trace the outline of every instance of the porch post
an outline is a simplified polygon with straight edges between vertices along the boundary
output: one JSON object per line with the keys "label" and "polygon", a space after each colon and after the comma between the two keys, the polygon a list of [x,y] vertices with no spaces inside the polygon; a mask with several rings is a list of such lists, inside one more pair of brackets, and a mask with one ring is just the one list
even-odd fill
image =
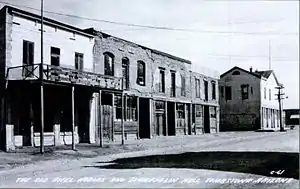
{"label": "porch post", "polygon": [[150,140],[152,137],[152,133],[153,135],[152,131],[153,123],[152,125],[153,121],[152,122],[153,118],[153,110],[154,112],[153,107],[153,102],[152,104],[153,101],[150,97],[149,102],[149,118],[150,122],[149,127],[149,136]]}
{"label": "porch post", "polygon": [[137,126],[138,124],[137,129],[137,139],[139,140],[140,139],[139,130],[139,120],[140,122],[139,117],[139,97],[137,97],[136,101],[137,99],[137,109],[136,107],[137,112],[136,117],[137,115]]}
{"label": "porch post", "polygon": [[112,110],[113,114],[112,112],[113,115],[111,117],[112,121],[111,119],[112,123],[112,141],[114,141],[114,125],[115,127],[114,121],[115,111],[114,96],[115,96],[113,92],[112,94]]}
{"label": "porch post", "polygon": [[174,117],[175,121],[174,119],[175,123],[175,129],[174,127],[175,131],[174,130],[175,133],[175,137],[176,135],[177,121],[177,113],[176,106],[176,102],[174,102]]}
{"label": "porch post", "polygon": [[[197,105],[195,104],[194,108],[195,116],[194,114],[195,118],[195,122],[194,131],[195,135],[197,135],[197,128],[196,125],[197,127],[196,122],[196,116],[197,112],[196,111],[196,107]],[[200,105],[198,105],[198,106],[199,106]],[[201,114],[201,116],[202,116],[202,115]]]}
{"label": "porch post", "polygon": [[42,82],[41,84],[40,91],[41,95],[40,93],[41,99],[40,97],[41,105],[41,119],[40,117],[41,123],[40,138],[40,153],[44,153],[44,96],[43,91],[44,93],[43,84]]}
{"label": "porch post", "polygon": [[187,105],[188,104],[184,103],[184,130],[185,130],[184,134],[187,135],[188,130],[187,119]]}
{"label": "porch post", "polygon": [[122,91],[122,97],[121,95],[122,99],[121,97],[122,101],[121,99],[122,105],[122,111],[121,116],[122,114],[121,120],[122,134],[121,138],[122,137],[121,141],[122,139],[122,145],[124,145],[124,95]]}
{"label": "porch post", "polygon": [[103,135],[102,120],[102,104],[101,99],[102,101],[101,95],[102,97],[102,92],[103,91],[99,90],[98,109],[98,124],[99,124],[98,126],[99,132],[98,132],[100,136],[99,138],[100,142],[100,147],[103,147]]}
{"label": "porch post", "polygon": [[75,108],[74,103],[75,105],[74,98],[74,86],[72,86],[72,150],[75,150]]}
{"label": "porch post", "polygon": [[190,131],[192,131],[188,134],[192,135],[193,124],[192,117],[192,101],[189,108],[190,116],[189,117],[190,123],[189,121]]}
{"label": "porch post", "polygon": [[168,109],[167,102],[168,101],[165,101],[165,124],[166,132],[166,136],[168,136],[168,114],[167,107]]}

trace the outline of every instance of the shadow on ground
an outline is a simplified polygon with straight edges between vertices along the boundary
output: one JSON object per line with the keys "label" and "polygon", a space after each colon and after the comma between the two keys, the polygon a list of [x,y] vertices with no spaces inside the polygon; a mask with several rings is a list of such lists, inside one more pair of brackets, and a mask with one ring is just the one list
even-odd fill
{"label": "shadow on ground", "polygon": [[[299,179],[299,153],[270,152],[229,152],[225,151],[223,152],[191,152],[179,154],[156,155],[137,157],[116,159],[116,160],[109,162],[96,162],[99,163],[110,163],[112,164],[101,166],[84,166],[87,167],[92,167],[104,169],[127,169],[150,168],[181,168],[200,169],[204,169],[226,171],[244,173],[248,173],[273,177],[279,177]],[[283,170],[285,171],[280,175],[275,173],[271,174],[271,171],[278,171]]]}

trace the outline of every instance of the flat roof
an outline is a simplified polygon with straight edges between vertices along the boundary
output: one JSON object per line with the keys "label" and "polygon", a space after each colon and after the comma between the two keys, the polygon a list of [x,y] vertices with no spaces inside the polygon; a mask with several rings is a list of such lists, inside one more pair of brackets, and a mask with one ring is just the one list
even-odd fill
{"label": "flat roof", "polygon": [[[46,17],[43,17],[43,21],[44,21],[46,25],[49,25],[72,32],[75,32],[82,35],[89,37],[95,37],[84,30],[77,27],[60,22],[53,19],[50,19]],[[15,14],[21,17],[35,21],[41,22],[41,15],[36,14],[20,9],[10,6],[6,5],[2,7],[0,11],[2,12],[7,9],[9,14]]]}
{"label": "flat roof", "polygon": [[93,28],[88,28],[83,31],[85,31],[91,34],[92,34],[96,35],[94,34],[100,33],[106,37],[111,37],[121,40],[125,42],[130,43],[134,45],[136,45],[144,49],[146,49],[152,51],[154,53],[161,55],[166,56],[173,59],[184,62],[188,64],[191,64],[191,61],[186,59],[181,58],[167,53],[154,49],[138,44],[121,38],[113,36],[109,34],[105,33],[101,31],[99,31]]}

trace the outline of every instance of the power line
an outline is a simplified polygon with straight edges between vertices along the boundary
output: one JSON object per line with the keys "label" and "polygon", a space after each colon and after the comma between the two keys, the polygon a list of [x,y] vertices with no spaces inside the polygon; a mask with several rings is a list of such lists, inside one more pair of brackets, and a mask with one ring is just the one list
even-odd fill
{"label": "power line", "polygon": [[[98,22],[108,23],[111,24],[127,26],[132,27],[136,27],[152,29],[163,30],[175,31],[184,32],[208,33],[225,34],[254,35],[286,35],[297,36],[300,34],[298,33],[283,33],[271,31],[265,32],[252,32],[232,31],[219,31],[207,30],[191,29],[177,28],[161,26],[145,25],[136,24],[121,22],[104,20],[100,19],[84,17],[80,16],[62,13],[44,10],[44,12],[57,15],[69,17],[86,20]],[[0,2],[1,3],[2,3],[13,6],[22,7],[38,11],[40,11],[41,10],[35,8],[22,5],[18,5],[1,1]]]}

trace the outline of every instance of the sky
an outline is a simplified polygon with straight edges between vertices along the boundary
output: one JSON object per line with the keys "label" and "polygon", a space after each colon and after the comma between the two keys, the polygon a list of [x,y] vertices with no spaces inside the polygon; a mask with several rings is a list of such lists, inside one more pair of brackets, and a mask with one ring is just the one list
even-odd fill
{"label": "sky", "polygon": [[[44,0],[44,10],[54,12],[101,20],[124,23],[172,28],[185,30],[166,30],[115,24],[99,21],[94,21],[50,13],[45,13],[45,16],[82,28],[93,27],[106,33],[152,48],[172,54],[192,61],[193,70],[211,75],[221,74],[235,66],[248,70],[252,66],[254,70],[268,70],[271,61],[271,69],[274,70],[279,82],[285,85],[284,91],[287,97],[284,101],[284,108],[299,108],[299,1],[276,1],[232,0],[228,1],[218,0],[203,1],[199,0],[88,0],[84,1],[78,0]],[[6,2],[32,12],[39,13],[30,8],[40,9],[40,0],[0,0],[0,7]]]}

